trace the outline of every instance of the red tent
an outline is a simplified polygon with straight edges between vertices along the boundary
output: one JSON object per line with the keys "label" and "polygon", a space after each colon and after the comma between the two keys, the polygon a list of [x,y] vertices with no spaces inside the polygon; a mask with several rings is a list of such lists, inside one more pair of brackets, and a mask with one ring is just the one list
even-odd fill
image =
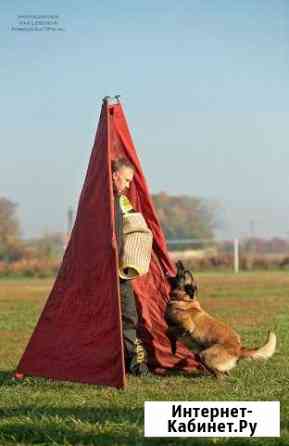
{"label": "red tent", "polygon": [[58,275],[38,323],[19,364],[17,373],[27,375],[47,377],[63,380],[109,385],[121,388],[126,385],[118,276],[118,259],[114,226],[114,213],[111,171],[111,160],[121,156],[125,157],[135,166],[135,176],[129,192],[129,198],[135,209],[143,214],[147,223],[153,234],[153,250],[149,273],[133,281],[139,314],[141,315],[139,333],[149,354],[149,364],[152,370],[161,373],[167,369],[176,368],[189,371],[199,367],[193,355],[185,347],[179,346],[176,356],[172,355],[169,342],[165,333],[166,329],[164,314],[169,290],[166,275],[174,275],[174,267],[169,259],[165,241],[130,134],[121,104],[117,101],[104,100],[94,144],[83,188],[81,194],[75,224]]}

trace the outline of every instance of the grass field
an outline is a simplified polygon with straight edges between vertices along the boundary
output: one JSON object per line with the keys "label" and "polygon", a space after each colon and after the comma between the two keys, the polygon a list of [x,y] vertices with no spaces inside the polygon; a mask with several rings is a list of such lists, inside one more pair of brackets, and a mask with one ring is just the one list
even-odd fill
{"label": "grass field", "polygon": [[[288,417],[289,413],[288,321],[289,299],[289,273],[262,273],[222,274],[198,274],[197,278],[200,286],[199,299],[206,309],[231,323],[246,340],[245,344],[255,346],[264,342],[268,329],[274,329],[278,339],[278,349],[273,358],[264,364],[243,361],[222,384],[211,378],[195,378],[184,376],[129,378],[128,390],[123,391],[96,386],[57,382],[43,379],[27,378],[22,382],[11,381],[11,376],[29,339],[52,284],[52,280],[24,279],[0,281],[0,445],[82,445],[86,444],[103,445],[214,445],[262,445],[289,445]],[[143,404],[147,400],[281,400],[281,439],[225,439],[159,438],[147,439],[143,437]]]}

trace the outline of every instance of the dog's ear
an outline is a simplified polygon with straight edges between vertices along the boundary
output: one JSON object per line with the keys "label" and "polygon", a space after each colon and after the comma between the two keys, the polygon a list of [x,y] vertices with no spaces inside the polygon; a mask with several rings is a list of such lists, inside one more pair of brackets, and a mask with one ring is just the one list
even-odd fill
{"label": "dog's ear", "polygon": [[191,272],[187,270],[185,272],[185,287],[184,287],[187,294],[192,298],[197,294],[198,288],[198,287],[195,281]]}
{"label": "dog's ear", "polygon": [[176,262],[177,274],[184,273],[185,269],[183,264],[182,261],[179,260]]}

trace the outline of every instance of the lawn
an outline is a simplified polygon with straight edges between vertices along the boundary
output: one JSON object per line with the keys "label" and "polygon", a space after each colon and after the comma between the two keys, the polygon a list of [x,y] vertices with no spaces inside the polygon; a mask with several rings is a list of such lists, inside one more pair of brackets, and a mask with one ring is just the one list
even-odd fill
{"label": "lawn", "polygon": [[[289,298],[289,275],[285,272],[262,272],[233,274],[200,273],[196,275],[200,287],[199,300],[207,310],[231,323],[240,333],[249,347],[264,343],[268,329],[274,329],[278,339],[277,353],[266,363],[243,361],[222,384],[211,378],[192,377],[177,375],[166,377],[151,376],[144,378],[129,377],[128,387],[125,391],[97,386],[58,382],[28,377],[23,382],[13,381],[11,377],[31,334],[53,282],[47,279],[34,279],[0,280],[0,445],[82,445],[86,444],[105,445],[229,445],[262,445],[289,445],[288,417],[289,413],[288,322]],[[281,400],[281,439],[225,439],[159,438],[147,439],[143,437],[143,408],[145,400],[251,400]]]}

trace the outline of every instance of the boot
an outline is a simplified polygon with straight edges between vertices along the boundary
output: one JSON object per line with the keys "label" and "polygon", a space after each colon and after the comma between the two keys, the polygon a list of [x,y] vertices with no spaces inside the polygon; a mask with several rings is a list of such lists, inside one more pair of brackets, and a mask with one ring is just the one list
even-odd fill
{"label": "boot", "polygon": [[145,376],[149,374],[150,373],[147,364],[147,355],[142,343],[137,337],[134,343],[134,351],[130,359],[129,364],[129,371],[132,375],[139,376]]}

